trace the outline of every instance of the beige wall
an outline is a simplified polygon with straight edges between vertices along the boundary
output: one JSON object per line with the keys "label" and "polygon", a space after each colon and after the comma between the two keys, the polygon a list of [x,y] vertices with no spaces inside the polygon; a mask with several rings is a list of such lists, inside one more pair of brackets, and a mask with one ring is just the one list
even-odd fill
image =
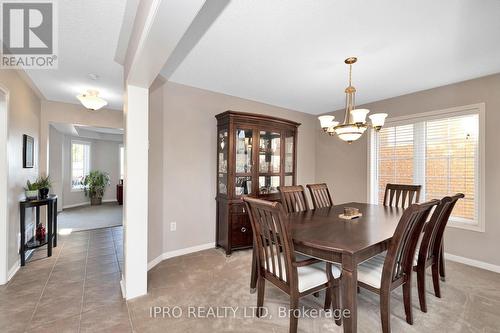
{"label": "beige wall", "polygon": [[[298,152],[297,181],[301,184],[315,182],[315,164],[316,118],[310,115],[252,101],[168,82],[163,87],[163,127],[159,130],[163,130],[163,217],[161,222],[163,226],[163,252],[167,252],[215,242],[216,149],[215,145],[216,129],[216,114],[229,110],[257,113],[289,119],[300,123],[298,138]],[[177,222],[177,231],[171,233],[169,224],[173,221]],[[150,225],[155,222],[150,215]]]}
{"label": "beige wall", "polygon": [[[500,73],[490,76],[441,87],[367,104],[361,107],[370,109],[372,113],[385,112],[391,117],[407,115],[484,102],[486,106],[486,180],[486,231],[483,233],[448,227],[445,236],[445,251],[452,254],[500,266],[500,258],[498,254],[500,235],[500,223],[498,219],[500,215],[500,191],[498,190],[500,182],[500,133],[497,127],[500,122]],[[322,134],[317,123],[316,180],[325,181],[333,188],[334,201],[339,202],[367,200],[368,181],[367,172],[367,136],[350,145],[346,144],[335,138],[330,138]],[[342,119],[342,112],[335,112],[335,116]]]}
{"label": "beige wall", "polygon": [[[9,91],[8,120],[8,143],[7,147],[8,155],[8,214],[9,214],[7,239],[8,243],[8,259],[7,266],[11,271],[15,266],[19,258],[18,235],[19,237],[19,208],[18,201],[24,197],[24,187],[28,179],[33,180],[38,176],[39,170],[39,128],[41,104],[40,99],[25,81],[21,77],[17,71],[4,69],[0,71],[0,85],[4,88]],[[22,162],[23,134],[31,135],[35,140],[35,167],[31,169],[23,169]],[[32,215],[28,211],[27,222],[33,222]]]}

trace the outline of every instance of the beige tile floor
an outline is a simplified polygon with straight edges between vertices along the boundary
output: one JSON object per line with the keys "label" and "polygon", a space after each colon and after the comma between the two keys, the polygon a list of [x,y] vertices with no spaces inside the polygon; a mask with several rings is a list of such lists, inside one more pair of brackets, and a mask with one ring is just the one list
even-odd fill
{"label": "beige tile floor", "polygon": [[[250,294],[248,289],[251,258],[249,251],[236,252],[229,258],[221,251],[214,249],[165,260],[148,273],[149,290],[148,295],[126,302],[121,298],[119,283],[122,260],[122,228],[112,228],[79,232],[63,237],[51,258],[44,258],[45,253],[38,253],[28,265],[19,271],[7,286],[0,287],[0,331],[5,332],[239,332],[288,332],[288,319],[278,317],[278,307],[288,307],[288,297],[271,285],[266,286],[265,306],[269,309],[270,317],[258,319],[252,316],[252,308],[256,303],[256,294]],[[401,292],[393,292],[391,324],[393,332],[500,332],[500,274],[490,272],[447,261],[447,281],[442,284],[443,299],[432,296],[430,279],[428,279],[428,313],[419,312],[415,287],[413,295],[414,326],[405,323]],[[358,297],[359,315],[358,326],[360,332],[380,332],[378,297],[363,289]],[[343,332],[331,319],[325,317],[317,319],[299,318],[299,332]],[[188,309],[207,310],[216,308],[235,307],[237,315],[226,318],[193,318]],[[179,306],[183,313],[178,319],[160,315],[155,318],[150,315],[152,307],[171,308]],[[307,309],[320,309],[323,301],[322,297],[306,297],[299,304]]]}

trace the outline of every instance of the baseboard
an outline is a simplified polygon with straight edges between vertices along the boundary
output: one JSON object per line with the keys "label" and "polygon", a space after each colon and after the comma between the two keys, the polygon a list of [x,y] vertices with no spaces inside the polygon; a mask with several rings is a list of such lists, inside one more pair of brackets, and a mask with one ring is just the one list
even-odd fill
{"label": "baseboard", "polygon": [[69,205],[63,206],[63,210],[65,209],[78,207],[83,206],[90,205],[90,201],[82,203],[81,203]]}
{"label": "baseboard", "polygon": [[21,266],[20,265],[20,260],[18,259],[14,265],[10,268],[8,272],[7,279],[6,283],[11,280],[18,271],[19,270]]}
{"label": "baseboard", "polygon": [[[87,202],[86,202],[75,204],[65,206],[61,209],[65,210],[63,209],[73,208],[77,207],[90,205],[90,201],[89,201]],[[116,204],[117,200],[115,199],[105,199],[107,200],[102,200],[102,203],[110,203],[115,202]]]}
{"label": "baseboard", "polygon": [[500,266],[476,260],[463,257],[451,254],[445,252],[445,259],[452,261],[479,268],[487,270],[498,273],[500,273]]}
{"label": "baseboard", "polygon": [[126,292],[125,281],[123,275],[122,276],[120,282],[120,286],[122,294],[122,296],[125,300],[126,296]]}
{"label": "baseboard", "polygon": [[171,258],[188,254],[205,250],[215,248],[215,242],[211,242],[213,243],[208,243],[182,249],[166,252],[153,259],[153,260],[148,263],[148,270],[152,269],[154,267],[164,260]]}

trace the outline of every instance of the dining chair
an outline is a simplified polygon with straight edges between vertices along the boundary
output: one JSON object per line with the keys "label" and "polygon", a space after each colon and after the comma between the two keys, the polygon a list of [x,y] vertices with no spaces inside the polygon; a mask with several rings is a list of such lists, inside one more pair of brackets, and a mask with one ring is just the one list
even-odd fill
{"label": "dining chair", "polygon": [[278,187],[279,193],[280,191],[282,205],[284,206],[286,212],[289,213],[300,212],[309,210],[309,206],[307,200],[304,189],[302,185],[296,186],[282,186]]}
{"label": "dining chair", "polygon": [[390,332],[390,295],[392,290],[402,286],[406,320],[409,324],[413,324],[413,318],[411,304],[411,288],[412,266],[418,240],[424,225],[432,209],[439,204],[439,200],[432,200],[428,202],[420,204],[413,204],[404,211],[386,251],[367,260],[358,265],[358,286],[359,286],[380,295],[380,310],[382,329],[384,333]]}
{"label": "dining chair", "polygon": [[406,208],[407,207],[414,203],[419,203],[420,197],[421,185],[394,184],[387,184],[385,189],[383,205],[386,206],[390,206]]}
{"label": "dining chair", "polygon": [[320,208],[329,207],[333,206],[333,201],[330,192],[326,183],[322,183],[318,184],[311,184],[305,185],[309,190],[313,204],[314,209]]}
{"label": "dining chair", "polygon": [[[256,248],[258,272],[257,293],[257,307],[256,316],[260,317],[262,313],[266,280],[272,283],[290,296],[290,324],[289,333],[297,333],[298,317],[298,306],[299,298],[326,289],[324,309],[329,311],[333,302],[335,309],[339,309],[339,290],[341,271],[337,265],[323,262],[314,258],[298,261],[295,255],[293,242],[288,227],[289,223],[287,215],[280,203],[247,197],[242,198],[247,208],[253,230],[254,242]],[[340,326],[340,319],[336,322]]]}
{"label": "dining chair", "polygon": [[444,197],[434,211],[430,220],[425,226],[423,231],[423,235],[421,239],[418,254],[414,255],[413,270],[417,272],[417,283],[419,300],[421,311],[427,312],[425,289],[425,272],[428,267],[432,266],[432,276],[435,296],[441,298],[439,280],[443,254],[442,249],[443,238],[445,229],[450,216],[458,200],[464,198],[464,194],[459,193],[451,197],[449,196]]}

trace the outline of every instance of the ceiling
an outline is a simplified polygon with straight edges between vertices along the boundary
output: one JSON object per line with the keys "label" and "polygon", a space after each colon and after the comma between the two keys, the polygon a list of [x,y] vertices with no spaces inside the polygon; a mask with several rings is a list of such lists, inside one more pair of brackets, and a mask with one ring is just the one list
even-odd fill
{"label": "ceiling", "polygon": [[347,68],[343,61],[351,55],[360,58],[353,69],[353,84],[357,87],[357,104],[374,101],[500,72],[500,45],[498,37],[500,33],[500,0],[484,0],[479,3],[473,0],[425,0],[333,1],[329,0],[299,1],[280,0],[264,1],[232,0],[171,76],[171,81],[314,114],[329,112],[343,107],[345,98],[344,90],[347,85]]}
{"label": "ceiling", "polygon": [[64,134],[76,137],[80,137],[84,138],[110,141],[123,142],[123,137],[124,131],[123,129],[86,126],[74,124],[60,123],[51,123],[51,125],[58,131]]}
{"label": "ceiling", "polygon": [[[51,100],[79,104],[75,96],[89,89],[96,89],[100,91],[100,96],[107,100],[109,109],[122,110],[123,104],[123,67],[114,60],[125,10],[126,0],[73,0],[69,1],[57,1],[58,21],[58,70],[26,70],[28,75],[46,99]],[[98,80],[92,80],[88,74],[98,74]]]}

